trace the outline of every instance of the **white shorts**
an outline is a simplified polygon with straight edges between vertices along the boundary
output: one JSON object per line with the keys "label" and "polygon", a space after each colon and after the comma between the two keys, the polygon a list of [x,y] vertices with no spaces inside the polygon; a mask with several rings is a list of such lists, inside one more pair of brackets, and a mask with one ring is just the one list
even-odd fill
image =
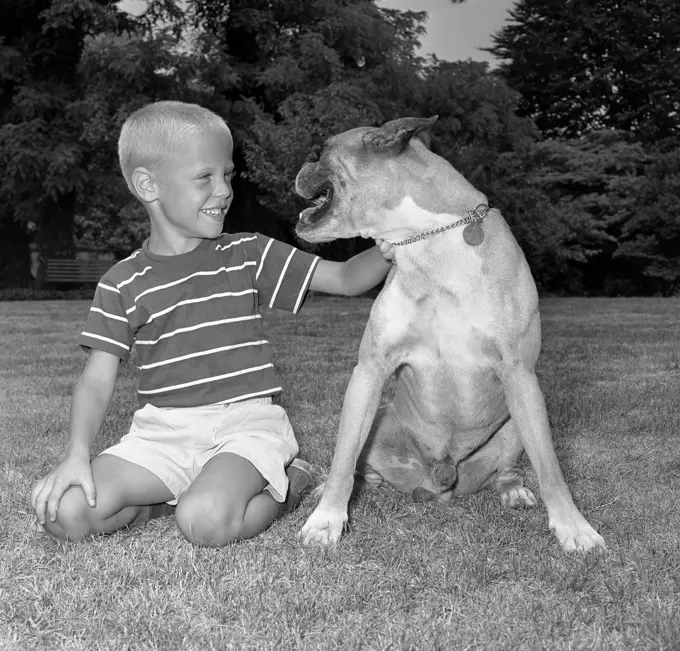
{"label": "white shorts", "polygon": [[182,493],[186,490],[208,461],[221,453],[232,453],[244,458],[254,465],[268,483],[267,489],[277,501],[284,502],[288,488],[288,481],[285,469],[298,453],[298,446],[290,423],[284,409],[271,403],[271,398],[257,398],[230,404],[187,408],[159,408],[148,404],[134,414],[130,432],[121,438],[119,443],[105,450],[100,454],[110,454],[134,463],[152,472],[167,486],[175,498],[167,503],[175,504]]}

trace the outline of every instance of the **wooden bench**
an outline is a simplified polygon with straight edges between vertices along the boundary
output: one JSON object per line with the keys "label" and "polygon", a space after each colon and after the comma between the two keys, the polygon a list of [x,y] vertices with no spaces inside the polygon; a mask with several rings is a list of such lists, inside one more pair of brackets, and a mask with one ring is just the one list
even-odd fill
{"label": "wooden bench", "polygon": [[93,284],[98,282],[101,278],[116,262],[115,260],[87,259],[57,259],[53,258],[47,260],[46,279],[48,283],[59,284],[69,283],[70,284]]}

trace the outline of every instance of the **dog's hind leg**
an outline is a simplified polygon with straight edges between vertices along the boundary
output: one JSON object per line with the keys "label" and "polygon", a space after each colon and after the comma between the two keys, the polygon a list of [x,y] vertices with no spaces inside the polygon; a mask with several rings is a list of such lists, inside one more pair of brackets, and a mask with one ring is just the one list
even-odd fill
{"label": "dog's hind leg", "polygon": [[493,437],[498,439],[497,443],[501,448],[495,481],[496,488],[500,496],[503,506],[515,509],[526,507],[534,507],[537,501],[532,492],[524,486],[524,480],[519,470],[518,465],[524,451],[522,443],[514,421],[510,418]]}
{"label": "dog's hind leg", "polygon": [[510,418],[484,445],[458,464],[458,480],[453,494],[470,494],[494,483],[504,506],[512,508],[532,507],[536,505],[536,499],[532,492],[524,486],[523,478],[519,471],[518,465],[524,451],[518,432]]}
{"label": "dog's hind leg", "polygon": [[352,498],[363,492],[372,490],[380,486],[383,482],[382,476],[372,468],[366,464],[362,464],[361,472],[356,472],[354,476],[354,484],[352,494]]}
{"label": "dog's hind leg", "polygon": [[425,483],[430,483],[428,470],[423,464],[417,450],[409,443],[414,436],[405,430],[398,421],[392,402],[379,409],[366,444],[357,463],[357,472],[355,476],[355,487],[357,483],[357,475],[361,477],[360,488],[375,488],[385,481],[401,492],[411,494]]}

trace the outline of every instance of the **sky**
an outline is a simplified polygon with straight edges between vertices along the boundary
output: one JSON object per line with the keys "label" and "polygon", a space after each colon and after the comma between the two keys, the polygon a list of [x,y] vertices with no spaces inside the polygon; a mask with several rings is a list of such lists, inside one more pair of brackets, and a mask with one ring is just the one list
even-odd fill
{"label": "sky", "polygon": [[502,27],[509,16],[507,12],[514,4],[514,0],[467,0],[462,4],[454,4],[449,0],[379,0],[379,4],[384,7],[402,10],[425,11],[430,15],[426,24],[427,32],[421,39],[421,55],[433,53],[441,59],[452,61],[466,60],[470,58],[476,61],[487,61],[493,66],[499,62],[490,53],[479,51],[479,47],[492,46],[491,35]]}
{"label": "sky", "polygon": [[[490,53],[479,51],[479,47],[492,46],[491,35],[502,27],[508,16],[507,12],[514,5],[514,0],[467,0],[462,4],[454,4],[449,0],[378,0],[378,4],[388,8],[393,8],[402,10],[427,11],[429,16],[426,24],[427,32],[421,39],[421,55],[434,53],[441,59],[452,61],[466,60],[470,58],[476,61],[488,61],[492,66],[499,63]],[[127,10],[138,11],[145,5],[139,0],[123,0],[120,5]]]}

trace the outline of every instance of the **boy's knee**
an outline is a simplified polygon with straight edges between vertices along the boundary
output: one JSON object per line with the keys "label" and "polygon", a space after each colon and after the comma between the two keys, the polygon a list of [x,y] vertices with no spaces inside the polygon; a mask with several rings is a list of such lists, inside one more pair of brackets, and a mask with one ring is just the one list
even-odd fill
{"label": "boy's knee", "polygon": [[243,518],[230,513],[225,513],[224,505],[217,506],[212,504],[210,499],[199,499],[187,496],[179,500],[175,515],[177,525],[181,532],[188,541],[196,545],[204,547],[219,547],[242,539],[241,532],[243,524]]}
{"label": "boy's knee", "polygon": [[93,533],[92,519],[90,511],[92,510],[87,503],[80,487],[72,487],[65,492],[59,503],[55,522],[46,520],[44,528],[50,535],[63,541],[79,541],[83,540]]}

